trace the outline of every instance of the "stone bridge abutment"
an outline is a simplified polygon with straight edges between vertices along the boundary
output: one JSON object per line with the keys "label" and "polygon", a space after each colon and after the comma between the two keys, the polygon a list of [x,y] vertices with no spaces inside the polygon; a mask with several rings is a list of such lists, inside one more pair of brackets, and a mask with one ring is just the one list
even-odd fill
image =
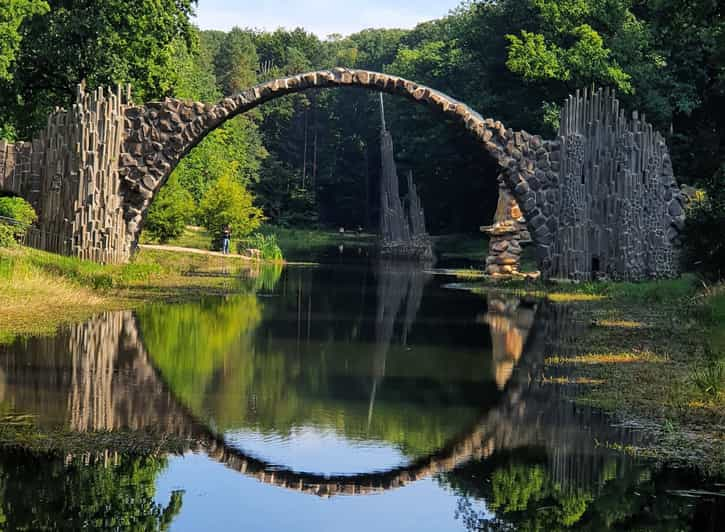
{"label": "stone bridge abutment", "polygon": [[131,102],[129,88],[111,93],[99,89],[89,94],[79,87],[76,104],[68,111],[58,109],[49,118],[47,127],[32,143],[0,144],[0,187],[26,197],[39,212],[41,241],[36,246],[62,253],[53,242],[62,241],[76,256],[104,262],[127,261],[138,241],[148,209],[178,163],[212,131],[230,119],[275,98],[305,90],[341,87],[355,87],[398,95],[430,107],[468,130],[500,167],[500,181],[518,203],[536,250],[536,260],[543,276],[588,279],[602,273],[614,278],[640,279],[678,274],[678,247],[684,220],[681,195],[674,179],[665,140],[634,112],[631,119],[625,116],[612,92],[601,91],[578,93],[563,104],[559,136],[553,140],[506,128],[500,121],[483,117],[466,105],[438,91],[399,77],[370,71],[337,68],[272,80],[212,104],[170,99],[138,106]]}

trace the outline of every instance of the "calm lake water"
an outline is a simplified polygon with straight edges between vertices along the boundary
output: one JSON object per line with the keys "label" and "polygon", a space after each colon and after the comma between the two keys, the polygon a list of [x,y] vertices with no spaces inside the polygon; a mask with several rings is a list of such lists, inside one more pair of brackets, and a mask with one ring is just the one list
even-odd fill
{"label": "calm lake water", "polygon": [[5,427],[17,427],[22,437],[44,442],[63,432],[66,441],[81,442],[91,433],[100,441],[126,437],[130,430],[195,441],[184,453],[155,458],[107,453],[26,451],[21,444],[0,449],[0,529],[107,529],[363,531],[394,530],[722,530],[725,514],[724,484],[700,479],[694,472],[659,467],[612,449],[643,443],[641,434],[567,401],[567,390],[542,383],[542,362],[551,349],[569,350],[583,324],[565,307],[507,296],[480,296],[446,285],[451,279],[433,276],[411,265],[342,260],[324,266],[201,272],[197,274],[224,276],[238,293],[179,305],[153,305],[140,311],[109,313],[66,329],[53,338],[20,339],[0,349],[0,416]]}

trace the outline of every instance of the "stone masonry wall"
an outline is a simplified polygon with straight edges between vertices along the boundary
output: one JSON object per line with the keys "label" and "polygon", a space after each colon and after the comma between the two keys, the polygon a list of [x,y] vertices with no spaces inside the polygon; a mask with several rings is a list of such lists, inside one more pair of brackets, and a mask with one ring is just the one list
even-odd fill
{"label": "stone masonry wall", "polygon": [[483,117],[464,104],[438,91],[399,77],[376,72],[341,68],[312,72],[266,82],[213,104],[170,99],[127,109],[125,142],[120,162],[121,184],[128,224],[127,233],[135,240],[139,237],[150,204],[180,160],[210,132],[231,118],[276,98],[305,90],[348,86],[394,94],[428,106],[467,129],[500,166],[503,180],[521,206],[524,216],[540,225],[532,237],[537,244],[542,243],[539,256],[548,260],[552,234],[546,223],[551,215],[544,214],[546,198],[535,194],[536,190],[545,186],[551,175],[545,171],[535,178],[537,159],[548,161],[548,153],[542,138],[522,131],[515,132],[494,119]]}
{"label": "stone masonry wall", "polygon": [[684,226],[683,199],[672,174],[672,166],[664,139],[635,113],[627,119],[613,93],[606,91],[578,94],[567,99],[561,113],[561,128],[557,140],[549,141],[523,131],[514,131],[440,92],[396,76],[361,70],[336,68],[269,81],[213,104],[167,99],[135,107],[130,100],[130,89],[109,93],[99,89],[88,95],[79,87],[76,104],[68,111],[58,109],[50,115],[46,129],[32,143],[0,144],[0,189],[21,195],[33,203],[40,216],[37,228],[30,232],[28,243],[39,248],[103,262],[127,261],[138,240],[151,202],[182,158],[212,131],[230,119],[273,99],[309,89],[356,87],[398,95],[428,106],[467,130],[499,165],[501,181],[518,205],[535,248],[541,276],[586,279],[603,275],[615,278],[638,279],[672,276],[678,273],[681,232]]}

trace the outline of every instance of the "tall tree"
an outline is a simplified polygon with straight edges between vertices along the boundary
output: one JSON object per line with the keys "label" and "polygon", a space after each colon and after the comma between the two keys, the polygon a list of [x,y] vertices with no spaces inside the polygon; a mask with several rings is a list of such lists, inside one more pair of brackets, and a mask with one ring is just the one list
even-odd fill
{"label": "tall tree", "polygon": [[34,15],[41,15],[48,11],[48,4],[43,0],[0,0],[0,79],[10,79],[10,67],[14,59],[22,38],[19,28],[25,19]]}
{"label": "tall tree", "polygon": [[44,13],[25,19],[20,28],[22,42],[11,70],[13,81],[2,87],[0,105],[12,109],[20,133],[26,137],[44,124],[49,110],[56,106],[67,106],[72,103],[75,86],[85,79],[89,88],[126,82],[132,83],[135,97],[141,101],[162,97],[170,92],[177,78],[171,66],[175,42],[180,38],[189,48],[194,44],[190,20],[196,0],[48,0],[50,9]]}

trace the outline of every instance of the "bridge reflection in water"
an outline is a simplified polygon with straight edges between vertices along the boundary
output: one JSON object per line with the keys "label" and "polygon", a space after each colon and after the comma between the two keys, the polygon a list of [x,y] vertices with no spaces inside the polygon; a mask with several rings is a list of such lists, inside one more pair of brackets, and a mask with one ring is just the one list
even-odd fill
{"label": "bridge reflection in water", "polygon": [[[306,275],[284,277],[280,298],[265,301],[248,294],[186,306],[166,306],[139,312],[106,313],[84,324],[72,326],[54,338],[29,339],[0,350],[0,400],[13,405],[15,411],[34,415],[39,426],[51,427],[60,424],[78,433],[121,430],[153,430],[194,441],[190,449],[202,451],[230,468],[266,483],[321,496],[367,494],[391,489],[456,468],[473,459],[483,459],[502,451],[544,445],[557,477],[568,483],[587,482],[586,476],[596,475],[599,454],[592,451],[593,440],[631,442],[633,435],[622,429],[614,429],[601,417],[563,402],[539,383],[544,355],[573,324],[567,310],[538,301],[491,295],[478,323],[490,326],[490,340],[482,336],[476,364],[470,366],[471,353],[415,352],[414,327],[434,328],[428,309],[419,314],[429,276],[416,268],[382,264],[355,289],[361,303],[357,311],[346,305],[341,315],[334,301],[313,305]],[[341,436],[388,441],[404,449],[407,462],[387,469],[341,475],[299,471],[264,459],[224,440],[227,429],[242,426],[285,433],[293,426],[315,425],[341,432]],[[417,433],[422,443],[388,438],[379,418],[400,431],[409,430],[415,439],[417,427],[411,418],[427,414],[429,423],[443,427],[437,434]],[[226,386],[245,393],[231,396],[233,416],[213,402],[224,403]],[[289,411],[283,397],[291,397],[306,408]],[[329,418],[348,416],[343,428],[334,425]],[[431,368],[423,357],[432,354],[438,357]],[[454,417],[456,422],[445,427],[441,420]],[[349,300],[353,294],[345,291],[337,297]],[[344,352],[362,343],[363,351]],[[326,415],[316,416],[325,400]],[[437,315],[434,321],[446,321],[446,315]],[[458,371],[456,363],[470,362]],[[320,377],[310,385],[310,375]]]}
{"label": "bridge reflection in water", "polygon": [[[391,493],[403,511],[417,514],[420,505],[436,505],[438,517],[457,502],[456,514],[444,517],[445,528],[462,525],[470,529],[557,529],[585,523],[592,531],[610,528],[613,517],[652,530],[665,523],[672,529],[716,530],[723,508],[720,499],[698,500],[678,498],[671,493],[702,484],[695,478],[657,470],[596,443],[638,444],[638,433],[612,425],[605,417],[564,401],[559,391],[542,382],[543,361],[550,352],[569,353],[583,325],[573,308],[502,294],[478,295],[446,289],[442,281],[413,268],[380,263],[373,268],[296,269],[254,274],[252,282],[240,282],[239,294],[178,305],[156,305],[134,312],[109,313],[66,329],[53,338],[30,338],[0,347],[0,412],[30,415],[39,434],[50,434],[59,426],[79,437],[137,431],[187,441],[184,451],[199,451],[204,463],[215,460],[239,475],[239,497],[276,508],[298,492],[307,506],[299,515],[300,522],[327,519],[314,498],[303,496],[367,495],[410,485],[410,489]],[[75,448],[40,454],[23,450],[23,443],[5,442],[0,452],[0,514],[10,528],[47,529],[93,525],[105,529],[121,528],[121,516],[143,529],[160,529],[193,513],[194,501],[181,511],[183,494],[174,491],[166,505],[154,494],[163,470],[176,475],[188,460],[122,455],[78,455]],[[327,440],[316,440],[314,462],[300,466],[294,459],[304,442],[299,431],[334,435],[333,449]],[[395,460],[362,468],[354,458],[384,448]],[[182,482],[183,488],[206,489],[216,473],[207,468]],[[378,509],[376,498],[354,498],[361,521]],[[333,450],[355,465],[348,474],[329,464]],[[327,512],[354,499],[342,496],[324,507]],[[284,490],[244,482],[247,477]],[[414,502],[402,503],[405,494],[415,493]],[[206,500],[201,521],[209,520]],[[206,275],[237,275],[219,270]],[[435,494],[420,495],[436,485]]]}

